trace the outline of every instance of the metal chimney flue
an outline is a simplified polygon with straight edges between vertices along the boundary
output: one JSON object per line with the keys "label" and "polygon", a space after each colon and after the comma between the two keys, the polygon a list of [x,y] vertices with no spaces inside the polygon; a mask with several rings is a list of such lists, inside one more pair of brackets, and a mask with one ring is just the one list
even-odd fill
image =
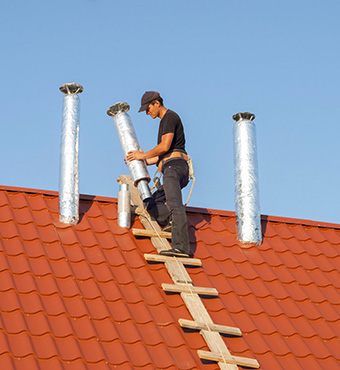
{"label": "metal chimney flue", "polygon": [[[107,114],[112,117],[117,131],[124,155],[125,157],[129,151],[138,151],[140,148],[134,128],[130,118],[126,112],[129,111],[130,107],[128,103],[121,103],[119,102],[109,108]],[[133,181],[135,186],[138,187],[142,201],[151,198],[151,192],[148,185],[150,181],[150,177],[144,160],[135,160],[127,163]]]}
{"label": "metal chimney flue", "polygon": [[131,222],[131,205],[130,207],[131,199],[131,195],[128,184],[121,183],[120,186],[120,190],[118,193],[118,225],[121,227],[126,228],[130,228]]}
{"label": "metal chimney flue", "polygon": [[79,175],[78,164],[79,142],[79,112],[80,100],[78,95],[83,91],[83,87],[75,83],[67,83],[58,88],[65,94],[63,102],[63,114],[61,136],[60,163],[59,194],[59,219],[61,223],[76,225],[79,220]]}
{"label": "metal chimney flue", "polygon": [[262,243],[261,224],[261,219],[259,201],[258,174],[257,161],[256,132],[254,121],[255,115],[247,112],[243,113],[237,113],[232,117],[235,121],[233,129],[234,143],[234,160],[235,182],[235,205],[236,213],[237,235],[238,240],[245,244],[252,244],[259,245]]}

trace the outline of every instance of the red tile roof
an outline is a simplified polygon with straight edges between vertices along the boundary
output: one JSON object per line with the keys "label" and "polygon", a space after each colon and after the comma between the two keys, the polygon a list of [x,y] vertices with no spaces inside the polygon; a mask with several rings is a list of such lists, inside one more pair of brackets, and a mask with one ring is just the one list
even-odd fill
{"label": "red tile roof", "polygon": [[[145,262],[143,253],[156,253],[148,238],[135,238],[130,231],[117,226],[117,206],[116,199],[82,195],[80,205],[81,218],[77,226],[62,225],[58,220],[58,193],[36,190],[2,187],[0,191],[0,369],[84,369],[97,370],[118,368],[123,370],[134,369],[217,369],[216,363],[200,361],[196,350],[208,350],[206,343],[198,332],[181,329],[177,319],[192,319],[179,294],[166,294],[161,287],[161,283],[172,283],[164,264]],[[202,259],[202,267],[186,267],[195,286],[217,288],[219,297],[201,298],[214,323],[240,327],[243,337],[222,337],[232,355],[257,359],[263,370],[295,369],[340,369],[340,225],[264,216],[262,220],[264,239],[260,247],[244,247],[236,240],[235,215],[231,212],[187,208],[191,242],[196,258]],[[137,216],[132,227],[143,228]]]}

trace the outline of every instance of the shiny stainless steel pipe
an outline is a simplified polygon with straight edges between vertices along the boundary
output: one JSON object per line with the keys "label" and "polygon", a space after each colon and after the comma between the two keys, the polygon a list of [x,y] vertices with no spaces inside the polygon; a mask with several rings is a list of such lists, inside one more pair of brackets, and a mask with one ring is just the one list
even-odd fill
{"label": "shiny stainless steel pipe", "polygon": [[[107,114],[112,117],[117,131],[122,148],[125,158],[129,151],[138,151],[140,148],[133,125],[129,116],[126,112],[128,111],[130,107],[128,103],[117,103],[108,109]],[[150,182],[150,178],[145,161],[139,160],[134,160],[127,163],[134,185],[139,189],[142,200],[145,200],[151,197],[151,193],[148,184]]]}
{"label": "shiny stainless steel pipe", "polygon": [[237,232],[237,237],[239,241],[245,244],[251,244],[260,245],[262,242],[261,225],[261,219],[259,203],[258,175],[257,162],[256,131],[253,121],[256,115],[249,113],[237,113],[232,117],[235,121],[233,129],[234,143],[234,160],[235,182],[235,201]]}
{"label": "shiny stainless steel pipe", "polygon": [[129,185],[127,184],[122,183],[121,185],[120,183],[120,190],[118,193],[118,225],[121,227],[126,228],[130,228],[131,220],[131,208],[130,204],[131,200],[131,194],[129,189]]}
{"label": "shiny stainless steel pipe", "polygon": [[58,89],[65,94],[63,102],[63,114],[61,136],[60,163],[59,194],[59,219],[62,223],[75,225],[79,220],[79,175],[78,164],[79,142],[79,108],[80,102],[78,94],[83,91],[83,87],[75,83],[68,83],[63,85]]}

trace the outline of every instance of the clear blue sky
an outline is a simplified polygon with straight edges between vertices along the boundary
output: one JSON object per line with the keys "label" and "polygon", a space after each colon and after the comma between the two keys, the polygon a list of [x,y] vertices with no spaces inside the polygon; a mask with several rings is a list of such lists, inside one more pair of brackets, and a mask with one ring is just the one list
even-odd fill
{"label": "clear blue sky", "polygon": [[[117,176],[128,173],[123,161],[121,147],[111,118],[106,115],[107,107],[119,101],[127,101],[131,106],[130,114],[143,150],[151,149],[156,143],[158,121],[137,113],[141,95],[147,90],[158,90],[164,98],[166,106],[178,112],[185,126],[188,152],[193,156],[197,182],[189,205],[234,211],[234,189],[232,115],[240,111],[249,111],[256,114],[261,213],[266,214],[340,223],[340,165],[339,85],[340,69],[339,26],[340,4],[339,0],[284,0],[174,0],[170,1],[110,0],[10,0],[0,2],[1,56],[1,115],[2,129],[0,150],[2,161],[0,184],[58,191],[59,173],[59,153],[63,95],[57,88],[67,82],[77,82],[85,87],[81,95],[80,142],[80,193],[117,197]],[[190,187],[183,192],[185,199]]]}

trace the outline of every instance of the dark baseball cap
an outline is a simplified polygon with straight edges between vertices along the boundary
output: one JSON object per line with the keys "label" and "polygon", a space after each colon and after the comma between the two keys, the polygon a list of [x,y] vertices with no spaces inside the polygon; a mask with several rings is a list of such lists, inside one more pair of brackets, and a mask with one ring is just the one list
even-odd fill
{"label": "dark baseball cap", "polygon": [[143,95],[141,99],[141,106],[138,112],[141,112],[146,110],[151,102],[155,100],[160,97],[160,94],[158,92],[154,91],[146,91]]}

